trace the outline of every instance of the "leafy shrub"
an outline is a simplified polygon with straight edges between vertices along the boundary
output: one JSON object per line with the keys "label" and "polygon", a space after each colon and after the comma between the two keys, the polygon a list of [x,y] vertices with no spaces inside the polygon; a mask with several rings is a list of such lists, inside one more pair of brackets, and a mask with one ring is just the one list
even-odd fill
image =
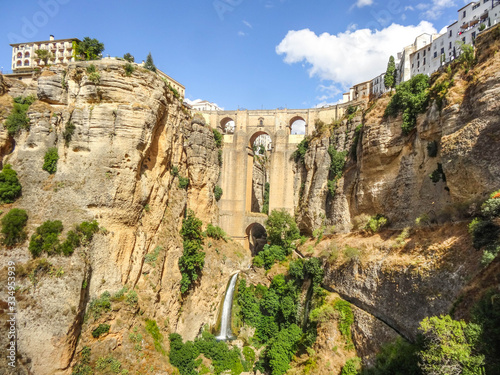
{"label": "leafy shrub", "polygon": [[370,231],[373,233],[377,233],[381,228],[385,227],[388,223],[388,219],[384,216],[380,214],[371,217],[367,224],[366,223],[365,229]]}
{"label": "leafy shrub", "polygon": [[161,250],[163,250],[163,247],[161,246],[156,246],[152,253],[146,254],[144,257],[144,262],[148,264],[153,264],[151,265],[155,266],[156,261]]}
{"label": "leafy shrub", "polygon": [[100,336],[105,334],[109,332],[110,328],[110,325],[106,324],[99,324],[99,326],[92,331],[92,336],[95,338],[99,338]]}
{"label": "leafy shrub", "polygon": [[276,261],[281,261],[285,260],[287,255],[288,255],[286,251],[283,247],[275,245],[270,246],[266,244],[264,247],[253,260],[253,265],[256,267],[263,267],[267,270],[271,268]]}
{"label": "leafy shrub", "polygon": [[469,232],[472,236],[473,242],[473,246],[477,249],[490,245],[496,242],[500,234],[500,227],[491,221],[489,220],[482,220],[476,217],[469,225]]}
{"label": "leafy shrub", "polygon": [[314,323],[324,323],[333,320],[338,315],[338,311],[330,304],[325,304],[313,310],[312,310],[309,315],[309,320]]}
{"label": "leafy shrub", "polygon": [[430,224],[430,219],[428,215],[424,213],[415,219],[415,224],[418,226],[426,225]]}
{"label": "leafy shrub", "polygon": [[300,163],[299,162],[303,164],[304,162],[305,155],[308,149],[309,145],[309,139],[308,137],[304,137],[302,141],[297,145],[297,148],[292,155],[292,157],[296,163]]}
{"label": "leafy shrub", "polygon": [[73,135],[76,128],[74,124],[70,121],[68,119],[68,121],[63,132],[63,137],[65,141],[65,145],[68,146],[70,143]]}
{"label": "leafy shrub", "polygon": [[72,375],[90,375],[94,374],[94,372],[90,365],[90,358],[91,350],[89,347],[85,346],[82,350],[80,354],[80,361],[74,366],[72,371]]}
{"label": "leafy shrub", "polygon": [[214,141],[215,141],[217,147],[220,148],[222,147],[223,137],[221,133],[216,129],[212,129],[214,137]]}
{"label": "leafy shrub", "polygon": [[218,163],[219,167],[222,167],[223,163],[223,153],[222,149],[219,149],[218,152]]}
{"label": "leafy shrub", "polygon": [[427,143],[427,152],[429,157],[435,157],[437,156],[438,148],[438,143],[435,139],[434,141],[430,142]]}
{"label": "leafy shrub", "polygon": [[138,301],[138,296],[136,292],[137,291],[132,290],[128,292],[128,293],[126,296],[125,301],[128,305],[133,307],[133,306],[137,305]]}
{"label": "leafy shrub", "polygon": [[218,201],[221,199],[223,192],[221,187],[217,185],[214,188],[214,196],[217,202]]}
{"label": "leafy shrub", "polygon": [[283,209],[281,210],[273,210],[266,221],[266,231],[271,245],[275,245],[283,247],[288,253],[293,241],[300,238],[299,230],[293,217]]}
{"label": "leafy shrub", "polygon": [[270,190],[270,186],[269,182],[266,182],[264,186],[263,203],[262,209],[262,213],[266,214],[267,216],[269,213],[269,208]]}
{"label": "leafy shrub", "polygon": [[417,115],[425,111],[429,101],[429,76],[422,74],[420,74],[415,76],[408,81],[402,83],[396,87],[396,92],[392,97],[390,102],[386,108],[385,112],[385,116],[391,116],[395,117],[399,113],[403,112],[403,118],[402,129],[404,134],[407,134],[415,128]]}
{"label": "leafy shrub", "polygon": [[420,323],[419,329],[423,336],[424,342],[424,348],[419,352],[420,366],[425,374],[449,374],[453,373],[482,374],[482,366],[484,362],[484,356],[476,355],[474,351],[474,346],[477,342],[478,336],[477,332],[480,331],[480,327],[472,323],[468,324],[463,321],[455,321],[449,316],[434,317],[426,318]]}
{"label": "leafy shrub", "polygon": [[155,350],[163,354],[165,354],[165,350],[163,348],[163,335],[160,333],[159,328],[155,320],[148,320],[150,319],[146,320],[146,324],[145,328],[147,332],[151,335],[154,341]]}
{"label": "leafy shrub", "polygon": [[117,374],[121,374],[123,375],[128,374],[128,370],[122,370],[122,366],[119,360],[116,359],[112,356],[110,355],[106,357],[100,357],[96,362],[96,369],[102,371],[102,373],[109,373],[109,371],[112,373]]}
{"label": "leafy shrub", "polygon": [[429,176],[433,183],[437,183],[438,182],[442,179],[445,183],[446,181],[446,177],[442,168],[442,164],[438,162],[437,169],[432,172]]}
{"label": "leafy shrub", "polygon": [[181,235],[183,239],[183,254],[179,259],[178,263],[180,271],[182,275],[181,284],[181,293],[187,292],[191,285],[193,283],[197,280],[204,266],[205,253],[201,251],[202,247],[203,239],[201,227],[202,227],[202,223],[199,219],[195,217],[194,212],[190,210],[183,222],[181,230]]}
{"label": "leafy shrub", "polygon": [[50,174],[52,174],[56,173],[57,169],[57,162],[59,158],[58,151],[56,147],[52,147],[50,148],[49,148],[44,157],[44,163],[42,167],[42,169],[46,171]]}
{"label": "leafy shrub", "polygon": [[126,63],[124,66],[125,75],[127,76],[131,76],[135,70],[135,66],[134,65],[130,63]]}
{"label": "leafy shrub", "polygon": [[205,232],[206,236],[212,238],[219,240],[221,239],[226,241],[226,234],[223,230],[223,229],[217,226],[214,226],[210,223],[209,223]]}
{"label": "leafy shrub", "polygon": [[12,111],[7,118],[4,125],[7,130],[9,135],[13,136],[22,129],[29,130],[29,119],[27,115],[27,111],[31,105],[36,101],[36,97],[32,96],[24,97],[20,96],[13,99],[14,102]]}
{"label": "leafy shrub", "polygon": [[13,170],[11,164],[5,164],[0,174],[0,203],[13,203],[16,198],[20,196],[22,187],[18,180],[16,171]]}
{"label": "leafy shrub", "polygon": [[89,305],[88,312],[94,319],[97,319],[104,313],[111,311],[111,296],[109,292],[106,291],[102,293],[100,297],[91,301]]}
{"label": "leafy shrub", "polygon": [[346,245],[344,249],[344,256],[349,259],[358,259],[361,253],[361,251],[357,248]]}
{"label": "leafy shrub", "polygon": [[88,79],[95,84],[98,84],[100,80],[101,76],[100,76],[99,72],[93,72],[88,75]]}
{"label": "leafy shrub", "polygon": [[418,345],[410,343],[400,337],[396,341],[388,343],[382,346],[376,357],[374,367],[364,370],[362,375],[382,375],[395,374],[416,375],[420,375],[422,374],[418,364],[418,360],[417,353],[419,349]]}
{"label": "leafy shrub", "polygon": [[351,304],[349,302],[339,299],[334,302],[333,306],[339,313],[338,328],[341,334],[344,338],[349,346],[352,346],[351,327],[354,321],[354,315],[351,308]]}
{"label": "leafy shrub", "polygon": [[29,245],[29,249],[33,257],[39,257],[43,251],[47,252],[49,255],[54,254],[59,252],[59,236],[63,229],[62,221],[58,220],[52,221],[48,220],[38,227],[35,232],[31,237]]}
{"label": "leafy shrub", "polygon": [[274,341],[270,345],[267,355],[272,372],[273,375],[283,375],[290,368],[289,364],[293,355],[295,354],[299,341],[302,336],[302,330],[297,325],[293,324],[286,329],[280,331]]}
{"label": "leafy shrub", "polygon": [[96,66],[93,64],[89,64],[91,65],[87,66],[86,70],[88,74],[95,73],[96,71]]}
{"label": "leafy shrub", "polygon": [[487,200],[482,204],[481,209],[481,215],[488,219],[492,219],[500,216],[500,198],[492,198]]}
{"label": "leafy shrub", "polygon": [[3,236],[2,243],[7,246],[12,246],[25,240],[26,238],[26,234],[24,230],[28,219],[28,216],[25,210],[14,208],[9,211],[1,220],[2,227],[1,232]]}
{"label": "leafy shrub", "polygon": [[178,166],[172,166],[171,170],[170,172],[172,176],[177,177],[179,174],[179,170]]}
{"label": "leafy shrub", "polygon": [[123,59],[128,62],[131,63],[133,63],[135,60],[134,56],[129,53],[125,53],[123,56]]}
{"label": "leafy shrub", "polygon": [[355,357],[346,361],[345,365],[342,368],[340,375],[357,375],[359,370],[361,369],[361,359],[357,357]]}
{"label": "leafy shrub", "polygon": [[494,260],[500,252],[500,244],[496,243],[497,244],[490,245],[485,248],[483,254],[481,261],[482,266],[486,266]]}
{"label": "leafy shrub", "polygon": [[187,190],[187,189],[189,185],[189,178],[180,176],[179,177],[178,187],[181,189]]}
{"label": "leafy shrub", "polygon": [[346,161],[345,159],[347,154],[347,151],[340,152],[336,150],[334,146],[330,145],[328,149],[328,152],[331,158],[328,183],[327,181],[328,190],[332,198],[335,196],[336,190],[337,181],[339,180],[342,175],[343,169],[345,165]]}

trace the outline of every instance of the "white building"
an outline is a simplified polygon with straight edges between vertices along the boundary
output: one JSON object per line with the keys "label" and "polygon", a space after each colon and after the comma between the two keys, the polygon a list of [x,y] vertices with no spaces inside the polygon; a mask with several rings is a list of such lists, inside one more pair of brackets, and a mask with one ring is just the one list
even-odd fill
{"label": "white building", "polygon": [[385,86],[384,80],[385,76],[385,72],[371,80],[371,96],[375,98],[379,97],[380,96],[384,93],[388,91],[388,90]]}
{"label": "white building", "polygon": [[11,44],[12,48],[12,69],[13,73],[31,72],[36,68],[44,66],[45,62],[39,58],[35,51],[40,50],[47,50],[50,52],[47,64],[67,63],[75,61],[74,50],[74,43],[80,42],[78,38],[62,39],[55,40],[52,34],[49,39],[50,40],[24,43]]}
{"label": "white building", "polygon": [[217,106],[217,104],[209,102],[205,100],[196,100],[190,103],[192,107],[193,111],[219,111],[223,110],[221,108]]}

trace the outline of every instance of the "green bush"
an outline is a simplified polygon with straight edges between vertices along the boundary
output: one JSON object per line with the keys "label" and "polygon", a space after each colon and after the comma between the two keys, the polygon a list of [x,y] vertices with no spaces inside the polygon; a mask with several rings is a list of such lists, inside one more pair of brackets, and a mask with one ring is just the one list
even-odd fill
{"label": "green bush", "polygon": [[416,127],[416,119],[418,114],[424,112],[427,108],[429,100],[429,76],[422,74],[420,74],[415,76],[408,81],[402,83],[396,87],[396,92],[392,97],[385,111],[385,115],[394,117],[398,115],[398,113],[403,113],[403,120],[402,129],[404,134],[407,134]]}
{"label": "green bush", "polygon": [[263,203],[262,209],[262,213],[266,214],[267,216],[269,213],[269,208],[270,190],[270,186],[269,182],[266,182],[264,186]]}
{"label": "green bush", "polygon": [[482,220],[476,217],[469,225],[469,233],[471,234],[473,241],[473,246],[477,249],[490,245],[494,244],[498,240],[500,233],[500,227],[493,222],[489,220]]}
{"label": "green bush", "polygon": [[380,214],[371,217],[364,229],[367,230],[372,231],[370,232],[375,233],[377,232],[388,224],[388,219],[384,216]]}
{"label": "green bush", "polygon": [[500,252],[500,245],[499,243],[495,243],[495,244],[487,246],[483,251],[483,255],[481,261],[482,266],[486,266],[494,260]]}
{"label": "green bush", "polygon": [[219,167],[222,167],[223,163],[223,153],[222,149],[219,149],[218,152],[218,163]]}
{"label": "green bush", "polygon": [[136,291],[134,290],[132,290],[128,292],[125,299],[126,304],[133,307],[138,304],[138,296]]}
{"label": "green bush", "polygon": [[267,354],[272,372],[273,375],[280,375],[285,374],[290,367],[290,362],[297,349],[298,343],[302,336],[302,331],[295,323],[286,329],[280,331],[269,347]]}
{"label": "green bush", "polygon": [[17,173],[12,168],[11,164],[5,164],[0,174],[0,203],[13,203],[17,197],[21,196],[21,190],[22,188],[17,177]]}
{"label": "green bush", "polygon": [[182,227],[180,232],[183,239],[183,254],[179,259],[178,263],[180,271],[182,275],[181,284],[181,293],[187,292],[192,284],[197,280],[203,269],[205,258],[205,253],[201,251],[202,249],[203,237],[201,228],[203,223],[197,218],[195,216],[193,211],[188,211],[187,217],[183,221]]}
{"label": "green bush", "polygon": [[344,254],[346,258],[351,259],[358,259],[361,253],[359,249],[357,248],[346,245],[344,249]]}
{"label": "green bush", "polygon": [[226,241],[226,234],[223,230],[223,229],[217,226],[214,226],[210,223],[209,223],[205,232],[205,235],[208,237],[213,238],[218,240],[222,239],[222,240]]}
{"label": "green bush", "polygon": [[500,216],[500,198],[492,198],[487,200],[482,204],[481,208],[481,212],[482,216],[488,219],[492,219]]}
{"label": "green bush", "polygon": [[156,261],[161,250],[163,250],[163,247],[161,246],[156,246],[152,253],[146,254],[144,257],[144,261],[145,263],[153,265],[153,268],[156,264]]}
{"label": "green bush", "polygon": [[189,185],[189,178],[180,176],[177,178],[179,179],[178,186],[181,189],[187,190],[187,189]]}
{"label": "green bush", "polygon": [[34,258],[40,256],[43,251],[47,252],[49,255],[59,253],[60,249],[59,244],[59,236],[63,229],[62,221],[58,220],[52,221],[48,220],[38,227],[35,232],[31,237],[29,245],[29,249],[31,253]]}
{"label": "green bush", "polygon": [[223,192],[221,187],[217,185],[214,188],[214,196],[217,202],[218,201],[221,199]]}
{"label": "green bush", "polygon": [[101,76],[100,76],[99,72],[93,72],[88,75],[88,79],[95,84],[98,84],[100,80]]}
{"label": "green bush", "polygon": [[172,166],[171,170],[170,172],[172,176],[177,177],[179,174],[179,170],[178,166]]}
{"label": "green bush", "polygon": [[345,166],[346,160],[347,151],[340,152],[336,150],[334,146],[330,145],[328,149],[328,152],[331,158],[329,173],[329,176],[327,184],[328,190],[332,198],[335,196],[336,190],[337,181],[341,178],[344,166]]}
{"label": "green bush", "polygon": [[92,335],[94,338],[98,338],[103,335],[109,332],[110,328],[110,325],[106,324],[99,324],[99,326],[92,331]]}
{"label": "green bush", "polygon": [[80,354],[80,361],[74,366],[72,371],[72,375],[92,375],[95,373],[90,365],[90,358],[91,350],[89,347],[85,346],[82,350]]}
{"label": "green bush", "polygon": [[93,64],[89,64],[91,65],[87,66],[86,70],[88,74],[95,73],[96,71],[96,66]]}
{"label": "green bush", "polygon": [[123,55],[123,59],[129,63],[133,63],[135,60],[134,56],[129,53],[126,53]]}
{"label": "green bush", "polygon": [[59,158],[58,151],[56,147],[51,147],[46,153],[44,157],[44,163],[42,167],[42,169],[46,171],[50,174],[52,174],[56,173],[57,169],[57,162]]}
{"label": "green bush", "polygon": [[13,109],[7,118],[4,125],[7,130],[9,135],[13,136],[18,133],[22,129],[29,130],[29,119],[27,115],[27,111],[31,105],[36,101],[36,97],[32,96],[24,97],[20,96],[13,99]]}
{"label": "green bush", "polygon": [[418,345],[410,343],[400,337],[396,341],[388,343],[382,346],[376,357],[374,367],[364,370],[362,375],[396,375],[400,374],[409,375],[423,375],[418,364],[418,358],[417,353],[419,349]]}
{"label": "green bush", "polygon": [[154,344],[155,350],[163,354],[165,354],[165,350],[163,348],[163,335],[160,333],[159,328],[155,320],[148,320],[150,319],[146,320],[146,324],[145,328],[147,332],[151,335],[154,341]]}
{"label": "green bush", "polygon": [[357,375],[359,370],[361,369],[361,359],[357,357],[355,357],[346,361],[345,365],[342,368],[340,375]]}
{"label": "green bush", "polygon": [[419,329],[423,337],[424,343],[423,349],[418,353],[420,360],[420,366],[424,374],[464,374],[479,375],[484,374],[483,363],[484,365],[484,356],[476,354],[474,348],[479,337],[480,329],[478,325],[472,323],[468,324],[463,321],[455,321],[449,316],[434,317],[426,318],[420,323]]}
{"label": "green bush", "polygon": [[26,234],[24,229],[28,220],[28,216],[25,210],[14,208],[9,211],[1,220],[2,228],[1,232],[3,236],[2,243],[7,246],[12,246],[18,243],[23,242],[26,238]]}
{"label": "green bush", "polygon": [[299,162],[303,164],[304,162],[305,155],[308,149],[309,145],[309,141],[308,137],[304,137],[304,138],[297,146],[297,148],[292,155],[292,157],[295,161],[296,163],[300,163]]}
{"label": "green bush", "polygon": [[95,319],[97,319],[104,313],[111,311],[111,296],[109,292],[105,291],[101,295],[100,297],[91,301],[88,308],[88,313]]}
{"label": "green bush", "polygon": [[212,129],[214,137],[214,141],[215,141],[217,147],[220,148],[222,147],[223,143],[223,137],[221,133],[216,129]]}
{"label": "green bush", "polygon": [[130,63],[126,63],[124,66],[125,75],[127,76],[131,76],[135,70],[135,66],[129,62]]}
{"label": "green bush", "polygon": [[145,68],[149,70],[156,73],[157,69],[155,65],[152,56],[150,51],[147,57],[146,61],[144,65],[144,69]]}
{"label": "green bush", "polygon": [[65,141],[65,144],[67,147],[70,143],[72,139],[72,137],[76,128],[75,126],[72,122],[68,120],[68,121],[63,132],[63,137]]}
{"label": "green bush", "polygon": [[273,210],[266,221],[266,231],[268,235],[268,239],[271,245],[276,245],[282,247],[289,253],[292,245],[292,242],[300,238],[300,233],[293,217],[283,209],[281,210]]}
{"label": "green bush", "polygon": [[338,329],[348,345],[348,346],[352,346],[351,327],[352,323],[353,325],[354,319],[354,315],[352,311],[351,305],[349,302],[339,299],[333,303],[333,308],[339,312]]}
{"label": "green bush", "polygon": [[433,183],[437,183],[438,182],[442,179],[445,183],[446,181],[446,177],[442,168],[442,164],[438,162],[437,169],[432,172],[429,176]]}
{"label": "green bush", "polygon": [[263,267],[267,270],[271,268],[276,261],[282,261],[286,259],[287,251],[283,247],[275,245],[270,246],[266,244],[264,247],[253,260],[253,265],[256,267]]}

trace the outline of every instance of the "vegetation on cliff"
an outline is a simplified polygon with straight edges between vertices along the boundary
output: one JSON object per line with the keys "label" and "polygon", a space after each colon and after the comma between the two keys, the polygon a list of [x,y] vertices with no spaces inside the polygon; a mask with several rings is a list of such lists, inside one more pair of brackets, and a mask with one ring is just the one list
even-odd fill
{"label": "vegetation on cliff", "polygon": [[181,293],[186,293],[194,282],[197,280],[203,269],[205,260],[205,253],[201,251],[203,242],[202,223],[195,215],[193,211],[188,211],[187,216],[183,221],[182,228],[180,233],[183,239],[183,254],[179,259],[178,263],[182,278],[180,282],[181,286]]}

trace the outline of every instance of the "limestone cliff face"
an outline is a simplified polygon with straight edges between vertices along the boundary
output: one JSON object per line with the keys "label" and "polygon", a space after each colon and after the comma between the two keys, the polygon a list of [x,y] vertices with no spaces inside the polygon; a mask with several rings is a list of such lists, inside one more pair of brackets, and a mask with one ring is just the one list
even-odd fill
{"label": "limestone cliff face", "polygon": [[[2,127],[0,135],[3,164],[10,163],[17,172],[23,188],[22,196],[13,206],[27,210],[29,217],[27,232],[29,236],[45,220],[62,220],[65,232],[82,221],[96,219],[104,230],[96,236],[89,249],[75,253],[72,257],[51,257],[48,261],[65,272],[60,278],[44,278],[36,287],[26,278],[18,280],[24,291],[20,307],[18,348],[23,366],[37,374],[66,373],[75,356],[76,342],[82,330],[83,314],[89,301],[106,291],[115,292],[125,285],[138,291],[141,311],[151,318],[169,322],[165,329],[179,332],[190,338],[204,324],[213,324],[215,313],[211,313],[223,293],[229,274],[240,267],[245,255],[232,261],[234,250],[215,251],[207,247],[207,261],[217,280],[210,275],[203,279],[193,293],[181,298],[179,290],[180,273],[177,264],[183,249],[179,231],[186,209],[192,209],[203,222],[215,222],[218,213],[213,191],[219,177],[217,150],[211,129],[191,122],[187,112],[157,75],[138,67],[128,78],[122,63],[106,61],[93,62],[100,77],[92,81],[87,71],[89,63],[72,63],[65,69],[56,66],[45,71],[28,87],[12,82],[0,86],[10,88],[9,94],[13,96],[35,93],[39,100],[29,108],[30,131],[23,131],[12,140]],[[31,259],[26,243],[1,254],[2,265],[11,258],[21,265]],[[59,155],[56,172],[53,176],[42,170],[45,154],[50,147],[56,147]],[[187,190],[179,188],[178,178],[170,172],[175,165],[180,176],[190,178]],[[145,255],[159,248],[155,268],[144,262]],[[69,123],[74,126],[74,132],[69,141],[62,136]],[[201,304],[179,314],[182,304]],[[221,266],[216,258],[224,256],[229,259]],[[2,103],[12,100],[5,94]],[[52,360],[47,362],[47,352]]]}

